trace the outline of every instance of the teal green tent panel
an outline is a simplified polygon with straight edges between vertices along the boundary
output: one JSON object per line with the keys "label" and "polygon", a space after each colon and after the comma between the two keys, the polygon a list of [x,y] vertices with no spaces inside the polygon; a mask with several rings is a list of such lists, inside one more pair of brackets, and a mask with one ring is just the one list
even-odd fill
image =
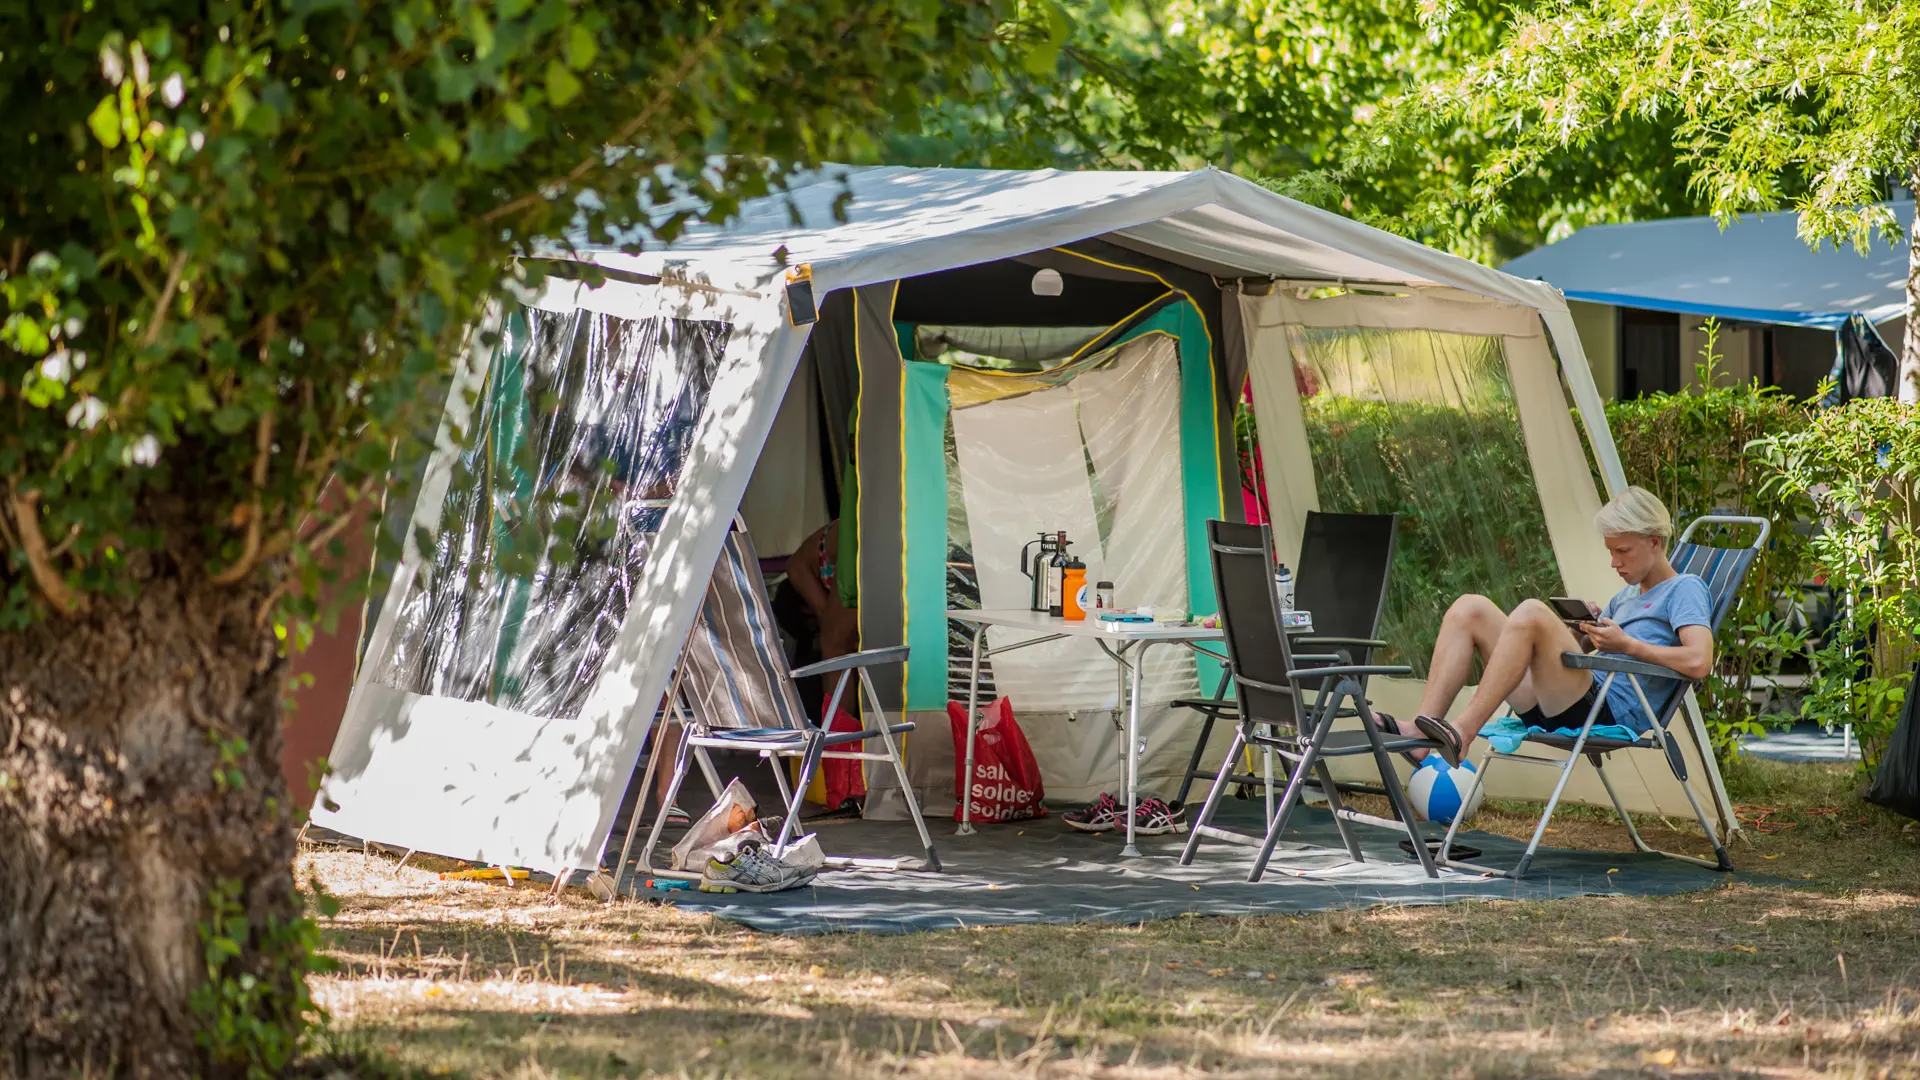
{"label": "teal green tent panel", "polygon": [[948,695],[947,558],[948,479],[945,434],[950,401],[945,365],[910,363],[906,368],[902,413],[904,592],[906,637],[910,650],[905,679],[906,708],[913,710],[944,710]]}

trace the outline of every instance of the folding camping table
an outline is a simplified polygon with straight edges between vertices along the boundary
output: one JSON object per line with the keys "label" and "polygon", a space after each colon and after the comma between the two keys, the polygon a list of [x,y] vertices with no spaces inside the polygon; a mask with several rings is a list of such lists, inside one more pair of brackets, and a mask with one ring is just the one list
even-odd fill
{"label": "folding camping table", "polygon": [[[1154,644],[1175,643],[1220,660],[1222,656],[1200,647],[1199,643],[1224,640],[1221,628],[1169,623],[1136,623],[1098,622],[1096,617],[1073,621],[1027,610],[956,609],[946,612],[949,619],[974,624],[967,709],[968,725],[959,835],[973,834],[968,794],[973,786],[978,715],[979,662],[987,657],[1041,643],[1071,637],[1092,638],[1120,668],[1126,744],[1123,778],[1127,832],[1123,856],[1137,857],[1134,820],[1139,753],[1140,698],[1144,655]],[[1040,635],[991,649],[985,648],[985,634],[989,625],[1034,632]]]}

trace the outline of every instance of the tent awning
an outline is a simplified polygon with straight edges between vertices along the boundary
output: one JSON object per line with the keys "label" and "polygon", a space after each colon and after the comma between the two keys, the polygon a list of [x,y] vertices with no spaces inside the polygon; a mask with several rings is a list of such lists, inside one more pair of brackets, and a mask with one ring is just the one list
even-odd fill
{"label": "tent awning", "polygon": [[[1868,255],[1828,243],[1814,251],[1798,236],[1799,214],[1784,212],[1743,216],[1723,231],[1710,216],[1589,227],[1503,265],[1505,273],[1550,282],[1571,299],[1645,309],[1785,325],[1835,329],[1856,312],[1877,324],[1904,315],[1908,252],[1875,235]],[[1912,227],[1914,202],[1886,203],[1905,231]]]}
{"label": "tent awning", "polygon": [[669,245],[632,254],[576,236],[569,255],[619,270],[730,289],[764,289],[793,264],[810,264],[820,290],[900,279],[1104,236],[1136,241],[1170,257],[1245,276],[1416,286],[1443,285],[1545,311],[1565,310],[1557,291],[1272,193],[1248,180],[1211,168],[1190,172],[1084,172],[833,166],[797,177],[785,193],[748,200],[726,225],[691,224]]}

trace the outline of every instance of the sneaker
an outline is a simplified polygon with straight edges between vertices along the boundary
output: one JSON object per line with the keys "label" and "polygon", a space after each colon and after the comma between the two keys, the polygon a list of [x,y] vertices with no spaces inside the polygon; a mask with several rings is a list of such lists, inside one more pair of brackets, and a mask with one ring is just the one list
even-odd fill
{"label": "sneaker", "polygon": [[1124,820],[1124,807],[1109,793],[1102,792],[1093,803],[1082,809],[1066,811],[1062,815],[1062,820],[1071,827],[1079,831],[1093,833],[1110,831],[1118,827]]}
{"label": "sneaker", "polygon": [[813,873],[801,870],[772,857],[760,845],[746,846],[727,859],[717,857],[708,859],[699,887],[701,892],[716,893],[746,892],[753,893],[777,892],[802,885],[813,878]]}
{"label": "sneaker", "polygon": [[1183,833],[1187,830],[1185,806],[1178,804],[1170,804],[1158,798],[1148,798],[1137,805],[1135,811],[1134,828],[1137,835],[1158,835],[1170,833]]}

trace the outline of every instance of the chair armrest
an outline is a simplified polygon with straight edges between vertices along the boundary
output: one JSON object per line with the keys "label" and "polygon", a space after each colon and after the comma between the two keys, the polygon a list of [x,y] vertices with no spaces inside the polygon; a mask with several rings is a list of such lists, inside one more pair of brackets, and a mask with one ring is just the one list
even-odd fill
{"label": "chair armrest", "polygon": [[1296,664],[1303,663],[1324,663],[1329,664],[1341,662],[1347,658],[1339,654],[1333,653],[1323,654],[1293,654],[1292,659]]}
{"label": "chair armrest", "polygon": [[831,673],[856,668],[861,668],[907,661],[910,648],[903,645],[862,651],[818,662],[790,672],[792,677],[801,678]]}
{"label": "chair armrest", "polygon": [[1411,667],[1400,665],[1345,665],[1321,668],[1291,669],[1287,674],[1289,679],[1320,678],[1330,676],[1336,677],[1369,676],[1405,677],[1412,674]]}
{"label": "chair armrest", "polygon": [[1662,666],[1626,658],[1569,652],[1562,654],[1562,661],[1565,667],[1674,680],[1683,683],[1690,683],[1694,681],[1674,670]]}
{"label": "chair armrest", "polygon": [[1169,703],[1172,707],[1189,709],[1203,713],[1218,714],[1238,711],[1239,703],[1236,699],[1216,699],[1182,698]]}
{"label": "chair armrest", "polygon": [[1305,646],[1321,647],[1325,646],[1346,647],[1385,648],[1389,643],[1383,640],[1332,636],[1305,636],[1295,639],[1296,643]]}

